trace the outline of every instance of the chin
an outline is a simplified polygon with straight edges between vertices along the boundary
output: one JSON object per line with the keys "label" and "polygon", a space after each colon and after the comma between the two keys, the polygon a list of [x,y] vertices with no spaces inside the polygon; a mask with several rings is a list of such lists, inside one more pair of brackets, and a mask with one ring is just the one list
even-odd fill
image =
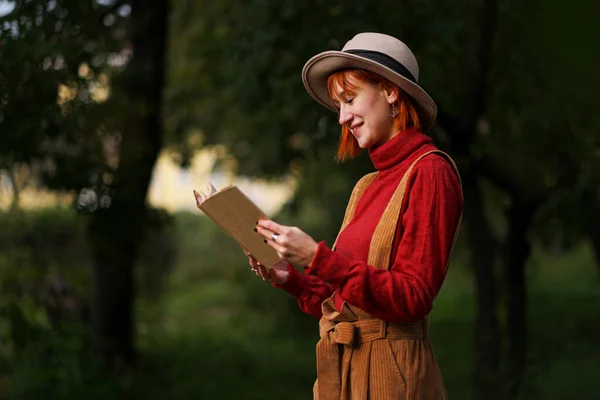
{"label": "chin", "polygon": [[372,141],[365,141],[357,140],[357,141],[359,148],[364,149],[362,150],[367,149],[371,147],[376,143]]}

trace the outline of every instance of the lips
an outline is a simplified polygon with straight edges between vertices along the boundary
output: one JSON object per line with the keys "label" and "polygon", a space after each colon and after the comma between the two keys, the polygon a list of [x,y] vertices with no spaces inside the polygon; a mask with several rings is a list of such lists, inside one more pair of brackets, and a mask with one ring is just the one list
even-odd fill
{"label": "lips", "polygon": [[364,123],[358,123],[360,124],[356,124],[350,127],[349,128],[352,134],[356,136],[357,135],[360,128],[363,124]]}

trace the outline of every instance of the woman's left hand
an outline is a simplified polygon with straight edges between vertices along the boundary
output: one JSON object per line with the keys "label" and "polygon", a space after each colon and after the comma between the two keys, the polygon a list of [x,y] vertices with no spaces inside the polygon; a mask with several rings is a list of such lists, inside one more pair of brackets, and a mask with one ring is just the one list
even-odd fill
{"label": "woman's left hand", "polygon": [[260,220],[257,227],[257,232],[265,237],[268,244],[278,252],[279,258],[298,266],[310,266],[316,255],[318,244],[314,239],[297,227],[290,227],[278,224],[270,220]]}

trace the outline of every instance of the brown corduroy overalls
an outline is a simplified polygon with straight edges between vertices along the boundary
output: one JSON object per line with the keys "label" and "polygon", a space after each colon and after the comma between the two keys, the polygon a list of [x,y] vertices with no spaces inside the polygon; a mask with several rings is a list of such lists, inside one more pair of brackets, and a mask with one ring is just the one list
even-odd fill
{"label": "brown corduroy overalls", "polygon": [[[338,312],[332,296],[322,303],[323,316],[320,321],[320,340],[317,345],[317,379],[313,391],[315,400],[386,400],[401,399],[438,400],[447,398],[446,391],[428,334],[429,327],[428,316],[419,322],[403,324],[394,324],[374,318],[362,310],[344,302],[342,310]],[[450,161],[459,177],[457,167],[448,155],[437,149],[420,156],[409,168],[400,182],[375,229],[369,249],[368,264],[375,267],[388,269],[390,265],[390,254],[407,182],[415,164],[426,155],[434,152],[442,155]],[[345,228],[352,218],[358,201],[378,172],[374,172],[363,177],[356,185],[351,196],[340,232]],[[453,237],[456,238],[460,222],[460,217]]]}

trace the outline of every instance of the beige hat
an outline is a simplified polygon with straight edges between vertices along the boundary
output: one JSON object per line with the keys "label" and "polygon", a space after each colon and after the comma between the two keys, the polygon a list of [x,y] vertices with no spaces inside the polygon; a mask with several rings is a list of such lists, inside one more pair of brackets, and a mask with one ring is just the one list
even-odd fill
{"label": "beige hat", "polygon": [[433,126],[437,113],[437,106],[431,98],[418,84],[419,70],[417,60],[411,51],[403,42],[389,35],[368,32],[358,34],[345,44],[341,51],[328,51],[318,54],[310,59],[305,65],[302,71],[302,79],[309,94],[321,104],[330,109],[337,112],[337,108],[329,97],[327,89],[327,79],[330,74],[338,70],[349,68],[355,68],[371,71],[387,79],[395,84],[415,100],[421,120],[422,129],[424,133]]}

